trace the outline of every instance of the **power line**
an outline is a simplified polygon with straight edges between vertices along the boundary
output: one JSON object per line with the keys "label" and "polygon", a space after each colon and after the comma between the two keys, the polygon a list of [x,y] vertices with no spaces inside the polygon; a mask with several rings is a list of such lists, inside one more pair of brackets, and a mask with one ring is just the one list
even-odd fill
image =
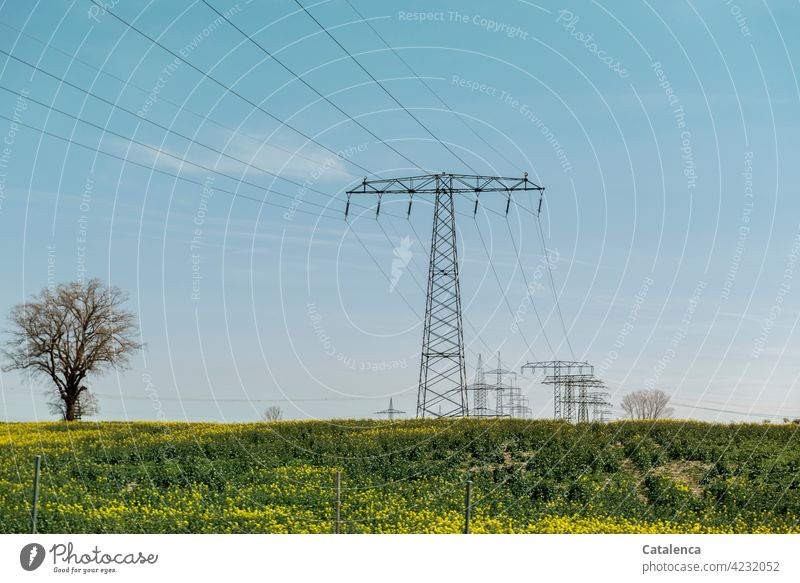
{"label": "power line", "polygon": [[[466,315],[463,315],[463,320],[472,330],[475,335],[475,337],[489,352],[493,352],[493,349],[489,347],[485,340],[478,334],[478,330],[471,322]],[[424,294],[426,290],[419,281],[413,270],[409,269],[408,272],[418,289]],[[421,238],[411,222],[407,220],[407,223],[419,243],[424,246]],[[387,241],[391,241],[389,237],[379,220],[377,223],[381,229]],[[479,356],[477,352],[470,347],[465,345],[465,349],[469,350],[475,356]],[[415,314],[421,321],[421,316],[415,312]],[[394,232],[397,232],[396,227]]]}
{"label": "power line", "polygon": [[[1,49],[0,53],[5,55],[57,81],[111,106],[132,116],[139,121],[143,121],[165,131],[206,149],[226,158],[233,160],[243,165],[292,184],[301,188],[327,196],[327,193],[308,187],[298,181],[284,177],[200,142],[173,129],[146,118],[142,118],[134,112],[123,107],[107,99],[97,95],[81,87],[55,75]],[[43,103],[25,95],[25,98],[44,107],[91,125],[96,125],[57,108],[50,104]],[[0,86],[7,91],[13,91],[8,88]],[[167,154],[158,148],[159,152]],[[102,129],[113,134],[110,130]],[[129,139],[134,143],[139,143]]]}
{"label": "power line", "polygon": [[381,143],[417,168],[424,170],[424,168],[377,135],[359,121],[355,119],[338,105],[305,80],[302,75],[300,75],[295,72],[281,60],[265,48],[251,36],[244,31],[227,17],[208,2],[205,0],[201,0],[204,4],[268,56],[294,77],[350,120],[372,136]]}
{"label": "power line", "polygon": [[[28,101],[55,112],[137,145],[153,151],[158,155],[164,155],[177,160],[182,163],[201,168],[206,171],[284,198],[294,201],[296,197],[231,175],[217,169],[206,166],[176,155],[151,145],[141,142],[48,104],[39,101],[27,95],[23,95],[0,84],[0,89],[17,96],[22,96]],[[180,133],[148,120],[143,120],[186,140],[209,150],[237,161],[243,164],[291,183],[307,191],[314,192],[330,198],[329,194],[296,181],[273,174],[268,171],[226,154],[214,148],[196,141]],[[93,149],[88,146],[26,124],[20,124],[33,130],[86,148]],[[63,82],[91,96],[108,103],[114,107],[132,115],[140,120],[135,114],[126,109],[112,103],[68,82]],[[108,156],[114,157],[131,164],[135,163],[127,158],[117,157],[97,147],[97,151]],[[54,78],[59,79],[46,71],[20,60],[22,62],[41,72]],[[309,201],[303,201],[307,204],[325,209],[330,207]],[[215,187],[215,190],[236,194],[229,191]],[[0,53],[15,58],[4,51],[0,48]],[[363,205],[351,203],[355,206],[366,209]],[[165,172],[169,176],[178,177],[177,175]],[[147,165],[135,164],[150,169]],[[240,198],[251,198],[243,195]],[[201,185],[201,182],[191,181]],[[278,207],[287,209],[291,207]]]}
{"label": "power line", "polygon": [[[489,265],[500,290],[500,294],[513,320],[515,316],[510,304],[506,293],[503,287],[496,269],[490,255],[486,244],[480,229],[478,227],[477,231],[484,250],[487,257],[487,261]],[[532,358],[535,359],[535,355],[531,344],[527,339],[521,328],[519,330],[521,337],[525,343]],[[542,327],[542,331],[544,334],[544,330]]]}
{"label": "power line", "polygon": [[523,263],[513,235],[509,221],[506,220],[510,238],[514,249],[517,260],[526,288],[526,292],[530,298],[531,305],[547,345],[553,357],[555,357],[555,353],[548,337],[547,336],[544,325],[541,319],[535,304],[533,296],[534,292],[530,285],[524,269]]}
{"label": "power line", "polygon": [[516,166],[502,152],[497,149],[482,136],[459,114],[454,111],[451,107],[411,66],[400,54],[395,48],[391,46],[379,32],[375,28],[369,20],[364,17],[349,0],[344,0],[355,13],[372,31],[381,41],[403,64],[420,83],[451,113],[472,133],[482,142],[509,164],[512,167]]}
{"label": "power line", "polygon": [[565,341],[570,352],[573,361],[575,358],[574,352],[570,342],[559,301],[558,295],[556,291],[552,269],[547,251],[540,220],[540,214],[537,214],[537,221],[539,236],[541,244],[543,256],[546,265],[553,294],[554,301],[564,335]]}
{"label": "power line", "polygon": [[[282,126],[286,127],[328,152],[338,157],[338,153],[268,111],[232,88],[226,85],[185,59],[138,28],[102,5],[96,0],[88,0],[98,6],[115,19],[141,36],[187,65],[222,88],[273,119]],[[297,4],[321,27],[323,31],[339,45],[345,52],[352,59],[367,73],[371,80],[387,92],[398,105],[430,134],[438,143],[444,147],[469,168],[473,168],[464,161],[420,122],[413,114],[391,95],[382,83],[371,74],[332,36],[330,32],[321,25],[298,1]],[[370,175],[380,175],[346,157],[345,161]],[[528,212],[533,212],[518,203],[516,204]]]}
{"label": "power line", "polygon": [[[111,78],[127,87],[131,87],[146,95],[150,93],[149,90],[102,69],[54,45],[4,22],[0,22],[1,25],[14,31],[38,43],[51,50],[61,54],[90,69]],[[175,102],[160,94],[157,99],[172,106],[181,112],[188,113],[200,119],[237,135],[242,135],[259,144],[263,144],[263,138],[255,136],[244,131],[240,128],[234,129],[207,116],[194,111],[186,106]],[[285,148],[278,144],[269,143],[270,147],[280,150],[312,163],[321,165],[326,162],[308,157],[298,152]],[[61,82],[66,82],[63,78],[57,78]],[[137,113],[137,118],[142,118]]]}
{"label": "power line", "polygon": [[[206,0],[201,0],[204,4],[257,47],[265,54],[272,59],[288,72],[303,83],[307,87],[331,105],[341,113],[353,121],[373,137],[400,155],[416,167],[424,170],[424,168],[398,151],[373,132],[356,120],[349,114],[310,84],[300,75],[269,51],[265,48],[250,35],[243,30],[217,9]],[[464,163],[467,164],[445,145],[398,101],[373,75],[362,66],[360,62],[331,35],[321,24],[317,19],[306,10],[304,6],[298,2],[298,4],[325,32],[330,37],[347,53],[349,57],[355,61],[369,76],[377,84],[401,107],[431,135],[438,142],[443,145],[455,156]],[[408,64],[403,60],[404,63],[414,76],[426,86],[429,90],[433,92],[432,88],[419,77]],[[471,126],[467,125],[462,118],[457,116],[460,120],[490,147],[494,148],[479,136]],[[434,92],[437,97],[452,113],[452,109]],[[370,27],[377,35],[377,31],[368,23]],[[366,20],[356,11],[360,18],[366,22]],[[387,240],[389,240],[388,236],[382,228]],[[545,336],[549,347],[550,343],[545,334]],[[351,8],[355,9],[351,3]],[[537,311],[537,320],[539,318]],[[542,327],[543,333],[545,328]],[[419,285],[415,278],[415,282]],[[519,267],[522,267],[521,262]],[[401,60],[403,59],[397,55]],[[541,326],[541,319],[539,321]],[[397,53],[392,49],[393,52]],[[527,277],[526,284],[527,286]]]}
{"label": "power line", "polygon": [[[77,141],[5,116],[0,113],[0,119],[15,123],[20,127],[24,127],[75,146],[118,160],[126,164],[142,168],[146,170],[199,186],[206,186],[203,182],[172,173],[110,153],[97,147],[90,146]],[[214,186],[214,191],[228,194],[233,197],[251,201],[262,205],[275,207],[286,210],[291,210],[291,207],[283,206],[237,192]],[[295,212],[339,220],[341,215],[328,215],[314,213],[296,208]],[[327,211],[327,207],[312,202],[304,201],[304,204],[309,204]]]}
{"label": "power line", "polygon": [[[97,72],[107,76],[123,84],[124,86],[131,87],[146,94],[150,91],[142,87],[104,70],[100,69],[96,66],[86,61],[79,58],[75,55],[37,37],[1,21],[0,25],[4,26],[36,42],[69,58],[73,61],[77,62]],[[73,87],[78,90],[107,103],[118,109],[125,111],[136,117],[168,131],[181,135],[174,131],[128,110],[116,104],[71,83],[60,77],[55,76],[50,73],[0,49],[0,52],[47,75],[52,77],[60,83],[63,83]],[[179,110],[195,116],[216,126],[236,134],[244,136],[260,144],[264,143],[262,138],[254,136],[244,131],[240,128],[235,129],[228,126],[203,114],[194,111],[183,105],[170,100],[166,97],[159,95],[159,101],[167,103]],[[269,143],[270,147],[286,152],[297,157],[316,164],[324,164],[324,161],[316,160],[308,157],[296,151],[287,149],[277,144]],[[512,204],[532,215],[536,215],[536,213],[523,205],[516,200],[512,200]],[[420,77],[408,64],[407,66],[411,73],[422,83],[432,91],[434,90],[427,84],[424,78]],[[376,33],[383,40],[377,32],[365,18],[354,8],[356,12]],[[192,139],[192,142],[207,148],[209,147]],[[486,210],[499,216],[501,214],[488,208]],[[269,174],[271,173],[254,166],[253,167]],[[467,214],[459,212],[458,215],[467,216]],[[378,176],[378,173],[371,172],[371,174]],[[490,148],[494,149],[492,145],[487,143]],[[398,58],[402,59],[398,52],[397,54]],[[281,177],[282,180],[292,181]],[[459,117],[459,121],[466,122]],[[311,189],[309,189],[315,192],[321,192]],[[386,44],[386,40],[382,41]],[[502,155],[499,151],[498,154]]]}
{"label": "power line", "polygon": [[[159,397],[155,398],[147,396],[117,394],[92,392],[92,394],[98,397],[111,398],[123,400],[158,401],[197,402],[264,403],[270,403],[285,402],[289,403],[298,402],[348,401],[372,400],[383,399],[383,396],[339,397],[303,398],[287,399],[257,399],[231,398],[177,397]],[[13,391],[22,394],[30,394],[30,392],[23,389]],[[4,392],[11,391],[7,387]]]}
{"label": "power line", "polygon": [[[373,400],[385,398],[381,396],[369,397],[371,396],[364,396],[362,397],[340,397],[318,398],[275,399],[245,399],[225,398],[173,397],[158,397],[159,401],[199,402],[262,403],[288,402],[286,403],[298,402],[348,401]],[[119,398],[123,400],[143,400],[152,401],[153,399],[149,397],[140,397],[97,393],[96,396],[110,397]]]}
{"label": "power line", "polygon": [[[295,0],[295,2],[326,34],[332,40],[397,104],[418,124],[432,137],[450,153],[474,172],[473,168],[440,139],[412,113],[379,81],[364,67],[362,63],[345,48],[299,1]],[[428,84],[421,80],[414,70],[410,66],[379,34],[370,23],[367,23],[373,31],[396,56],[400,59],[416,78],[420,80],[443,104],[452,114],[452,109],[435,92]],[[538,320],[544,337],[548,346],[552,352],[553,350],[540,319],[538,312],[534,306],[534,311]],[[493,265],[491,266],[500,287],[506,304],[513,319],[514,315],[507,298],[503,292],[499,279]],[[484,139],[459,116],[456,116],[480,139],[491,148],[495,149]],[[517,259],[527,286],[527,277],[525,273],[517,250]],[[520,334],[525,341],[531,354],[533,353],[531,345],[525,338],[524,334],[520,329]],[[348,0],[350,6],[362,20],[366,21],[363,17]],[[513,240],[512,235],[512,242],[516,252],[516,244]],[[533,213],[520,204],[519,207]],[[484,248],[488,254],[484,242]],[[206,0],[202,1],[207,4]]]}
{"label": "power line", "polygon": [[[200,186],[205,186],[202,182],[174,174],[139,163],[127,159],[81,143],[35,127],[22,122],[17,122],[20,127],[25,127],[76,146],[114,158],[128,164],[143,168],[150,171],[166,175],[170,177]],[[252,201],[264,205],[285,209],[289,208],[235,192],[215,187],[215,191],[224,192],[234,197]],[[381,267],[374,255],[355,230],[351,229],[358,242],[382,274],[390,281],[389,277]],[[337,220],[341,220],[339,215],[326,215],[321,212],[316,214],[296,208],[296,212]],[[403,294],[398,291],[400,298],[412,312],[419,318],[419,315]],[[0,118],[10,122],[15,121],[10,118],[0,114]],[[382,231],[387,241],[391,242],[387,233],[381,225]],[[415,283],[419,284],[414,277]]]}
{"label": "power line", "polygon": [[[98,147],[96,148],[56,134],[21,122],[19,125],[71,144],[118,160],[122,162],[193,184],[200,186],[204,186],[203,182],[191,179],[140,163],[122,157],[108,152]],[[280,205],[221,188],[215,187],[214,190],[226,193],[234,197],[252,201],[264,205],[284,209],[289,209],[290,207]],[[42,103],[29,97],[25,97],[35,103],[82,122],[98,127],[77,117]],[[303,211],[295,208],[295,212],[299,212],[313,216],[321,216],[327,218],[338,218],[334,216],[326,215],[321,212],[318,214],[307,211]],[[367,247],[354,231],[353,231],[362,247],[370,256],[379,268],[380,266]],[[329,208],[313,202],[303,201],[307,204],[320,208],[323,212]],[[391,242],[390,238],[381,225],[381,229],[387,242]],[[421,289],[421,286],[412,272],[412,278],[417,286]],[[412,224],[409,223],[418,240],[419,236]],[[401,294],[400,295],[410,309],[414,310]],[[13,91],[0,86],[0,88],[16,95]],[[272,191],[268,191],[279,195],[286,197],[290,196]],[[128,139],[127,137],[120,134],[114,134],[123,139]],[[388,213],[383,214],[396,218],[402,218]],[[10,118],[0,115],[0,118],[12,121]],[[467,323],[476,331],[474,326],[467,319]],[[488,345],[480,338],[479,339],[488,349]],[[207,169],[213,173],[219,173],[212,169]],[[99,129],[106,131],[102,128]],[[367,208],[360,205],[363,208]]]}
{"label": "power line", "polygon": [[[46,130],[11,118],[0,114],[0,119],[10,122],[17,123],[18,126],[27,128],[42,134],[92,152],[97,153],[133,166],[137,167],[181,181],[203,187],[207,185],[204,182],[173,173],[114,154],[95,146],[91,146]],[[267,206],[307,215],[341,221],[340,213],[332,214],[324,214],[330,211],[330,207],[311,201],[303,200],[302,203],[321,209],[318,213],[303,210],[297,207],[285,206],[227,189],[214,186],[214,192],[221,192],[236,198],[251,201],[263,206]],[[261,187],[257,187],[262,191],[294,199],[294,197]],[[387,216],[397,219],[402,219],[402,217],[388,213],[383,213]],[[369,207],[352,204],[368,211]],[[0,89],[5,90],[13,94],[19,95],[1,86]],[[39,103],[27,96],[25,98],[36,103]],[[219,173],[214,170],[210,170],[214,175]],[[121,135],[122,139],[128,139]]]}
{"label": "power line", "polygon": [[[135,26],[117,15],[108,8],[96,0],[88,0],[93,4],[103,9],[104,13],[109,15],[138,34],[185,64],[225,90],[262,112],[272,119],[279,123],[279,127],[287,127],[310,142],[322,148],[332,154],[338,157],[338,153],[332,149],[268,111],[256,103],[232,88],[226,85],[202,70]],[[351,159],[344,159],[350,164],[369,174],[369,170]]]}
{"label": "power line", "polygon": [[[115,135],[130,142],[146,148],[148,148],[154,151],[158,154],[162,154],[176,159],[182,163],[186,163],[203,169],[210,172],[224,176],[235,181],[237,180],[236,178],[224,173],[214,169],[209,168],[206,166],[189,161],[183,159],[143,143],[114,132],[111,131],[104,128],[63,111],[35,100],[31,100],[43,106],[47,107],[64,115],[65,115],[99,129],[104,132],[108,132],[112,135]],[[282,122],[264,110],[260,107],[254,104],[239,94],[218,81],[206,73],[202,71],[187,61],[179,57],[174,53],[147,35],[143,33],[137,28],[131,25],[119,17],[112,13],[108,12],[110,14],[118,20],[125,24],[152,42],[176,57],[190,66],[202,74],[203,76],[207,77],[230,92],[249,102],[255,107],[266,113],[277,120],[283,125],[285,125],[291,129],[296,130],[289,125]],[[438,142],[447,149],[455,156],[458,157],[449,147],[440,140],[429,130],[410,112],[397,100],[392,96],[395,102],[399,105],[418,123]],[[201,146],[201,147],[205,147],[222,155],[227,155],[193,140],[176,132],[153,122],[146,121],[153,124],[179,136],[190,141],[190,143],[195,143]],[[345,48],[345,52],[368,74],[370,78],[380,86],[387,94],[391,95],[385,87],[373,76],[367,71],[363,67]],[[135,163],[132,162],[120,157],[112,155],[102,151],[98,148],[96,151],[109,155],[115,158],[120,159],[128,163],[135,164]],[[261,204],[265,204],[264,200],[260,200],[242,195],[238,195],[238,193],[235,194],[242,198],[246,198],[252,200]],[[259,185],[246,181],[240,181],[249,185],[259,189],[264,188]],[[51,135],[56,138],[64,140],[64,138],[43,130],[39,130],[47,135]],[[181,177],[157,170],[153,167],[153,171],[161,172],[168,175],[173,176],[180,179]],[[65,140],[71,143],[74,143],[83,147],[88,147],[80,143],[70,140]],[[322,27],[325,32],[329,36],[334,40],[336,40],[329,32]],[[292,198],[287,195],[280,193],[275,192],[277,195],[286,197],[287,198]],[[247,164],[247,163],[232,157],[227,156],[238,161],[241,163]],[[307,139],[311,139],[301,132],[297,131]],[[309,13],[313,20],[319,24],[319,22]],[[117,105],[107,101],[109,103],[114,107],[119,107]],[[200,182],[188,180],[196,184],[201,184]],[[317,144],[329,151],[332,151],[325,147],[320,144]],[[139,164],[135,165],[141,166],[147,169],[147,166]],[[324,209],[323,205],[314,205],[319,207]],[[36,130],[38,128],[32,128],[32,126],[26,126]],[[375,134],[371,134],[381,141]],[[368,172],[370,171],[365,168],[360,167]],[[308,11],[304,8],[302,9],[308,13]],[[123,108],[119,108],[125,111],[128,111]],[[342,45],[336,41],[339,46]],[[508,302],[506,298],[506,303],[508,306]],[[459,158],[459,159],[466,164],[464,161]],[[57,78],[57,77],[51,75],[52,77]],[[81,90],[76,85],[75,87]],[[353,119],[349,116],[348,114],[348,118]],[[316,191],[322,194],[324,194],[319,191]],[[86,92],[87,94],[91,95],[90,93]],[[270,205],[273,206],[279,206],[277,205]],[[315,141],[312,138],[311,141]],[[225,190],[223,189],[217,189],[220,190]],[[525,208],[523,207],[520,205],[521,208]],[[279,207],[282,208],[287,208],[285,207]],[[98,2],[93,2],[96,4]],[[259,169],[263,171],[263,169]],[[499,278],[498,281],[499,284]]]}
{"label": "power line", "polygon": [[[354,235],[362,247],[387,281],[391,283],[391,279],[381,267],[374,255],[372,254],[353,228],[349,229]],[[422,320],[421,316],[402,293],[395,288],[395,291],[411,312],[415,315],[417,319]],[[413,271],[409,269],[408,273],[419,290],[424,293],[427,291],[422,286]],[[489,350],[491,350],[483,339],[477,335],[477,330],[465,316],[464,320],[474,331],[479,341]],[[376,221],[384,236],[387,242],[391,243],[391,239],[386,231],[380,221]],[[422,244],[421,238],[419,236],[412,223],[408,222],[417,240]],[[476,357],[477,353],[471,348],[467,346],[465,348],[471,351]]]}
{"label": "power line", "polygon": [[[126,113],[141,121],[152,125],[201,147],[238,162],[244,165],[309,191],[330,197],[329,193],[324,192],[292,179],[283,177],[195,140],[177,131],[146,118],[142,118],[135,113],[115,103],[51,73],[1,49],[0,53],[21,63],[55,80]],[[230,175],[216,169],[206,167],[169,153],[159,148],[138,141],[88,121],[75,115],[25,95],[25,99],[46,108],[96,128],[102,131],[156,152],[176,159],[183,163],[200,167],[207,171],[257,188],[294,201],[295,197]],[[21,124],[29,128],[63,140],[69,140],[41,130],[32,126]],[[1,89],[18,96],[22,94],[1,85]],[[328,207],[311,202],[307,203],[322,208]],[[106,152],[98,149],[100,153],[114,157]],[[352,204],[361,208],[368,208],[353,202]],[[89,147],[77,142],[70,142],[80,146]],[[134,164],[129,159],[122,159],[129,163]],[[217,191],[231,192],[216,188]],[[166,173],[170,176],[177,175]],[[366,170],[371,174],[377,174]]]}
{"label": "power line", "polygon": [[678,407],[703,410],[707,411],[755,417],[766,417],[779,419],[791,417],[788,415],[783,415],[767,413],[761,413],[752,411],[748,412],[732,410],[730,409],[709,407],[692,404],[670,401],[670,404]]}
{"label": "power line", "polygon": [[324,31],[326,35],[346,53],[357,65],[364,72],[400,107],[421,127],[435,140],[442,146],[452,155],[474,173],[479,174],[476,170],[440,139],[424,124],[399,101],[384,85],[369,72],[358,59],[354,56],[323,26],[299,0],[294,0],[297,5]]}
{"label": "power line", "polygon": [[[263,186],[231,175],[224,172],[190,160],[181,157],[151,145],[139,141],[74,115],[55,107],[43,103],[25,95],[26,99],[48,109],[95,128],[103,132],[122,139],[139,146],[153,151],[158,155],[163,155],[177,160],[183,164],[187,164],[201,169],[207,172],[218,175],[243,184],[289,199],[294,200],[293,196],[269,189]],[[9,89],[0,85],[0,89],[15,95],[21,95]],[[324,208],[323,205],[315,205]],[[315,191],[323,194],[321,191]]]}

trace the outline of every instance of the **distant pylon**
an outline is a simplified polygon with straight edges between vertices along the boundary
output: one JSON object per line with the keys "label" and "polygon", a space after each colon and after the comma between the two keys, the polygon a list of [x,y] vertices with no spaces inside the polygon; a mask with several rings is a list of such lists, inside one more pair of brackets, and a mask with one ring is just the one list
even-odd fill
{"label": "distant pylon", "polygon": [[476,416],[485,416],[488,414],[487,403],[487,389],[485,381],[485,377],[483,368],[482,355],[479,354],[474,384],[473,388],[474,392],[474,407],[473,414]]}
{"label": "distant pylon", "polygon": [[594,375],[594,367],[585,361],[545,361],[541,362],[529,362],[522,366],[523,372],[527,369],[534,373],[538,371],[544,372],[543,384],[553,385],[554,418],[576,423],[595,421],[604,422],[608,420],[610,404],[604,382]]}
{"label": "distant pylon", "polygon": [[495,379],[495,384],[486,384],[487,390],[494,391],[496,400],[495,409],[492,416],[503,417],[509,417],[524,418],[530,416],[530,409],[528,399],[524,397],[520,388],[517,383],[517,373],[513,370],[503,368],[499,352],[497,358],[497,368],[486,372],[487,375],[494,375]]}
{"label": "distant pylon", "polygon": [[389,421],[393,421],[395,416],[396,415],[405,414],[405,411],[398,410],[393,407],[393,400],[390,396],[389,408],[381,411],[376,412],[375,414],[382,415],[387,415]]}

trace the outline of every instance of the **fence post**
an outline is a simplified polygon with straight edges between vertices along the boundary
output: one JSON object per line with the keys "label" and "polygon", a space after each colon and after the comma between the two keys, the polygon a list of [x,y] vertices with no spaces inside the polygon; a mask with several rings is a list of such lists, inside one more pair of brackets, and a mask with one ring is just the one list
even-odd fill
{"label": "fence post", "polygon": [[341,534],[342,530],[341,525],[341,471],[337,470],[336,477],[336,508],[335,531],[336,534]]}
{"label": "fence post", "polygon": [[471,508],[471,498],[472,480],[468,480],[466,483],[465,504],[465,515],[464,534],[470,534]]}
{"label": "fence post", "polygon": [[34,485],[33,492],[33,500],[31,516],[31,530],[32,534],[36,534],[37,508],[38,504],[40,476],[41,463],[42,455],[37,455],[35,459]]}

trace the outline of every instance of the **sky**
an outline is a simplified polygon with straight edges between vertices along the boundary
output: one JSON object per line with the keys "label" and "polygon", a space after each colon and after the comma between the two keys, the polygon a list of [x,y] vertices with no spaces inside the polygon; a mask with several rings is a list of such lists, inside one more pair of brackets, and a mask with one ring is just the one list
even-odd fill
{"label": "sky", "polygon": [[[796,68],[800,6],[789,1],[540,2],[326,0],[302,5],[292,1],[208,1],[229,23],[203,2],[77,1],[0,3],[0,241],[4,281],[0,291],[1,314],[46,287],[95,276],[126,291],[145,346],[126,369],[89,379],[105,420],[255,421],[272,404],[291,419],[368,417],[392,404],[413,417],[416,401],[433,202],[417,196],[407,218],[407,197],[384,197],[378,218],[374,198],[358,198],[345,221],[345,192],[363,180],[441,172],[528,177],[546,188],[540,217],[536,193],[518,193],[506,217],[504,196],[483,195],[475,217],[471,194],[457,200],[457,228],[468,377],[474,376],[478,358],[516,370],[531,360],[588,360],[607,385],[618,417],[622,395],[643,388],[668,392],[677,417],[739,422],[799,417],[800,217],[800,90]],[[0,373],[0,420],[47,420],[46,383],[7,371]],[[552,416],[551,391],[528,373],[518,378],[537,418]]]}

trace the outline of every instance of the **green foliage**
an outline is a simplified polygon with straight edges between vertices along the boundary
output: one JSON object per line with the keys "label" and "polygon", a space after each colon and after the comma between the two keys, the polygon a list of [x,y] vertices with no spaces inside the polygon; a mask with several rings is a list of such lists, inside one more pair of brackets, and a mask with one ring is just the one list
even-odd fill
{"label": "green foliage", "polygon": [[459,525],[465,480],[472,479],[476,522],[487,532],[536,530],[536,525],[563,516],[584,520],[588,530],[606,528],[608,519],[631,525],[642,519],[688,532],[797,532],[800,513],[800,428],[793,425],[728,425],[670,421],[572,425],[553,421],[465,420],[282,422],[236,425],[159,423],[6,424],[0,435],[0,532],[25,532],[28,528],[31,459],[40,452],[45,458],[39,518],[41,532],[331,532],[334,472],[343,472],[345,488],[343,514],[348,517],[347,532],[448,532]]}

